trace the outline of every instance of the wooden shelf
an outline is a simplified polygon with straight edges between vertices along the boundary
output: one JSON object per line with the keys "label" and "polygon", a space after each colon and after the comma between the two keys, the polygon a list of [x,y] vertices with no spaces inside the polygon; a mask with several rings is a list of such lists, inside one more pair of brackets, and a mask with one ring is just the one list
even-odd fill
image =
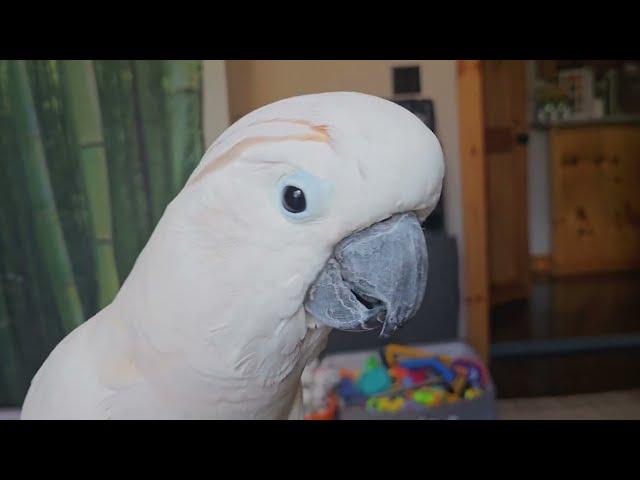
{"label": "wooden shelf", "polygon": [[554,128],[570,128],[588,126],[611,125],[627,125],[640,124],[640,115],[613,115],[600,118],[582,119],[575,119],[563,120],[552,122],[534,122],[530,124],[531,128],[540,130],[544,130]]}

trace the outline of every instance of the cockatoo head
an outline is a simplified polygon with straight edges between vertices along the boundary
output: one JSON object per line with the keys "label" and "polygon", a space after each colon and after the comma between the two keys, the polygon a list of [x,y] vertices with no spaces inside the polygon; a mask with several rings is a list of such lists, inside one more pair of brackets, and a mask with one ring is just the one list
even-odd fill
{"label": "cockatoo head", "polygon": [[[143,321],[157,324],[145,330],[157,347],[171,349],[170,338],[201,346],[194,363],[203,365],[207,354],[217,362],[248,375],[284,375],[291,369],[289,357],[299,350],[309,329],[328,327],[349,330],[382,327],[384,335],[392,332],[409,319],[420,306],[426,283],[427,253],[420,223],[436,205],[440,194],[444,170],[443,155],[437,137],[413,114],[390,101],[359,93],[337,92],[301,96],[282,100],[258,109],[236,122],[211,146],[181,192],[168,207],[147,249],[153,249],[153,276],[165,278],[153,289],[155,313]],[[142,260],[151,268],[151,257]]]}

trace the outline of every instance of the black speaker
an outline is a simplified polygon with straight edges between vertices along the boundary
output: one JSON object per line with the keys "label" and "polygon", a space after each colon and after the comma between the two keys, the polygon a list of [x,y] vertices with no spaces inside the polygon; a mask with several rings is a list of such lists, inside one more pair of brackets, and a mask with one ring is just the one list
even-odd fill
{"label": "black speaker", "polygon": [[429,99],[410,99],[406,100],[392,100],[397,104],[402,106],[413,113],[424,122],[427,127],[435,133],[436,133],[436,121],[433,101]]}
{"label": "black speaker", "polygon": [[[416,115],[432,131],[437,134],[436,129],[436,122],[434,105],[432,100],[426,99],[410,99],[406,100],[392,100],[397,104],[402,106]],[[425,221],[424,226],[431,231],[440,231],[444,230],[444,212],[443,208],[444,188],[442,194],[435,209]]]}

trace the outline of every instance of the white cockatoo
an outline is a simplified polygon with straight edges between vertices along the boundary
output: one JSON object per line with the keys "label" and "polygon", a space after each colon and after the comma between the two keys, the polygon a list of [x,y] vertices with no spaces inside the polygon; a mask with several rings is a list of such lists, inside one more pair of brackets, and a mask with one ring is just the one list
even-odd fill
{"label": "white cockatoo", "polygon": [[330,329],[361,330],[382,326],[382,335],[389,335],[417,312],[426,287],[427,251],[420,223],[435,206],[440,195],[444,170],[442,149],[434,134],[414,114],[390,101],[359,93],[337,92],[301,96],[282,100],[253,111],[228,128],[207,151],[185,185],[167,208],[113,302],[64,338],[35,375],[21,411],[23,419],[272,419],[303,418],[301,376],[304,366],[324,349]]}

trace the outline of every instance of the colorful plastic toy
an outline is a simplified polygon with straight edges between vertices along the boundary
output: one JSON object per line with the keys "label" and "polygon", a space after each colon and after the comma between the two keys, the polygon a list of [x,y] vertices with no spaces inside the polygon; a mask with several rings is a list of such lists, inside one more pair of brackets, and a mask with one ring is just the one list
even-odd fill
{"label": "colorful plastic toy", "polygon": [[434,370],[447,383],[451,383],[455,377],[455,373],[436,358],[425,358],[404,360],[399,363],[400,366],[411,370],[426,368]]}
{"label": "colorful plastic toy", "polygon": [[357,385],[359,389],[364,395],[368,396],[388,390],[392,384],[391,380],[386,370],[382,367],[378,367],[364,372],[357,381]]}
{"label": "colorful plastic toy", "polygon": [[470,383],[479,379],[480,385],[483,389],[487,387],[488,379],[488,374],[484,366],[480,363],[472,359],[466,358],[455,358],[451,363],[452,368],[459,366],[465,367],[469,372],[469,377]]}
{"label": "colorful plastic toy", "polygon": [[[418,358],[433,357],[434,355],[421,349],[397,344],[390,344],[385,347],[381,356],[386,366],[391,367],[397,364],[399,357],[410,358]],[[440,356],[445,361],[450,361],[449,357],[445,356]]]}
{"label": "colorful plastic toy", "polygon": [[411,378],[412,382],[414,385],[421,384],[425,382],[427,377],[426,372],[425,370],[411,370],[409,374],[410,379]]}
{"label": "colorful plastic toy", "polygon": [[456,395],[461,396],[464,392],[468,384],[466,376],[461,375],[457,375],[450,385],[451,389]]}
{"label": "colorful plastic toy", "polygon": [[464,398],[467,400],[471,400],[478,397],[482,395],[483,391],[478,389],[472,388],[466,390],[464,394]]}
{"label": "colorful plastic toy", "polygon": [[327,405],[325,409],[309,414],[304,417],[305,420],[332,420],[336,419],[337,415],[338,405],[339,404],[337,396],[334,394],[330,394],[327,399]]}
{"label": "colorful plastic toy", "polygon": [[357,372],[355,372],[344,368],[339,370],[339,374],[340,378],[348,378],[354,381],[357,380],[358,376]]}
{"label": "colorful plastic toy", "polygon": [[363,372],[356,382],[359,389],[364,395],[368,396],[389,390],[392,385],[392,382],[386,368],[380,366],[379,360],[375,356],[371,356],[367,360],[363,369]]}
{"label": "colorful plastic toy", "polygon": [[380,397],[378,400],[375,408],[380,411],[387,412],[391,412],[393,413],[399,411],[404,405],[404,399],[401,397],[390,398],[388,397]]}
{"label": "colorful plastic toy", "polygon": [[364,396],[357,387],[353,380],[348,377],[343,377],[337,387],[337,391],[340,397],[349,405],[353,404],[357,404],[364,400]]}
{"label": "colorful plastic toy", "polygon": [[483,394],[488,382],[488,374],[483,365],[471,358],[436,355],[416,348],[393,344],[382,349],[380,353],[382,362],[375,356],[368,356],[361,371],[340,370],[340,381],[335,390],[346,405],[364,405],[368,411],[393,413],[411,410],[424,410],[441,404],[472,400]]}
{"label": "colorful plastic toy", "polygon": [[410,372],[409,370],[398,366],[395,366],[388,369],[389,376],[390,375],[395,381],[400,381],[409,376]]}

